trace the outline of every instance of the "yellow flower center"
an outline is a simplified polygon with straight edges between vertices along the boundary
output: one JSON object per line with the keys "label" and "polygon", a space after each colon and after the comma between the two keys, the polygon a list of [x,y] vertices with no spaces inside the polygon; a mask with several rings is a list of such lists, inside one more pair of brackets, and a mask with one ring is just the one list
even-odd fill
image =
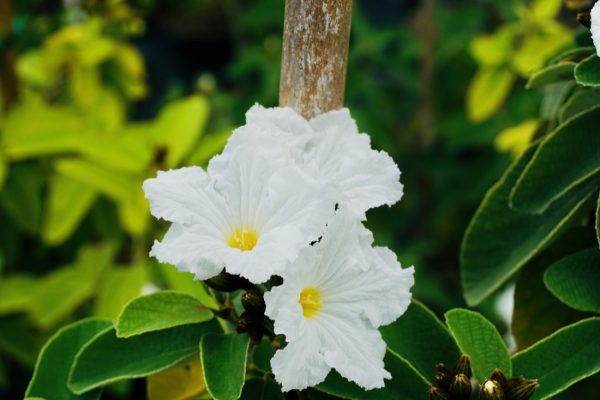
{"label": "yellow flower center", "polygon": [[257,242],[259,237],[257,231],[252,229],[245,225],[241,227],[236,227],[233,233],[229,236],[228,240],[228,244],[230,247],[239,249],[242,251],[247,251],[252,250],[255,246]]}
{"label": "yellow flower center", "polygon": [[301,305],[303,310],[303,314],[306,318],[310,318],[316,314],[322,306],[321,301],[320,294],[318,290],[314,288],[304,288],[300,294],[299,300],[299,304]]}

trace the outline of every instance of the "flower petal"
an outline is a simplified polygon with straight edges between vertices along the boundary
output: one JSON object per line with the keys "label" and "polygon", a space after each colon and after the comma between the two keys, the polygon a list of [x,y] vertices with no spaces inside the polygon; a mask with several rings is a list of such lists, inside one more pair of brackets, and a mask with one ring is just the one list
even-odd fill
{"label": "flower petal", "polygon": [[591,18],[591,29],[592,39],[598,56],[600,57],[600,2],[596,2],[590,12]]}

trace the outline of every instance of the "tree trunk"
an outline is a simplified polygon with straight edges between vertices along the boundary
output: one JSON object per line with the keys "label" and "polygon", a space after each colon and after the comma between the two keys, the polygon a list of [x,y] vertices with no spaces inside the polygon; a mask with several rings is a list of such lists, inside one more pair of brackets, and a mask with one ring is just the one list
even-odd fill
{"label": "tree trunk", "polygon": [[341,108],[343,104],[352,9],[352,0],[286,0],[281,76],[279,98],[280,106],[291,107],[307,119],[328,111]]}

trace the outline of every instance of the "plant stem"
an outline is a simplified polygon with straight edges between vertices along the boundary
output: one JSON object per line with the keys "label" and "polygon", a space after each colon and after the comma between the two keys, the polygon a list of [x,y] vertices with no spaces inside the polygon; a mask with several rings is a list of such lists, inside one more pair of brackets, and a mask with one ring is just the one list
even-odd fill
{"label": "plant stem", "polygon": [[341,108],[343,104],[352,10],[352,0],[286,0],[279,102],[281,106],[291,107],[307,119],[328,111]]}

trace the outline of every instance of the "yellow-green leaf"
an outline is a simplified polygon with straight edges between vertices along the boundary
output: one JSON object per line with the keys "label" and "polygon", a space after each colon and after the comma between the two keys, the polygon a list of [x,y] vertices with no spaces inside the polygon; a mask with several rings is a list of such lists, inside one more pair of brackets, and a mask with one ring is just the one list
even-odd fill
{"label": "yellow-green leaf", "polygon": [[101,317],[112,319],[116,319],[125,305],[132,299],[141,294],[144,286],[148,280],[146,270],[142,264],[135,266],[126,266],[112,267],[106,270],[101,278],[100,284],[94,306],[94,314]]}
{"label": "yellow-green leaf", "polygon": [[193,399],[206,392],[206,387],[203,376],[200,362],[197,357],[186,363],[147,377],[147,394],[149,400],[188,400]]}
{"label": "yellow-green leaf", "polygon": [[538,127],[538,121],[533,119],[529,119],[515,126],[507,128],[499,133],[494,142],[495,147],[502,152],[511,152],[515,156],[520,155],[529,145]]}
{"label": "yellow-green leaf", "polygon": [[515,75],[509,70],[505,68],[495,67],[484,67],[479,69],[470,84],[467,91],[467,112],[470,120],[474,122],[481,122],[487,119],[495,113],[502,105],[508,96],[515,80]]}
{"label": "yellow-green leaf", "polygon": [[30,305],[37,282],[32,276],[14,274],[4,279],[0,280],[0,314],[6,314],[16,312],[26,311]]}

